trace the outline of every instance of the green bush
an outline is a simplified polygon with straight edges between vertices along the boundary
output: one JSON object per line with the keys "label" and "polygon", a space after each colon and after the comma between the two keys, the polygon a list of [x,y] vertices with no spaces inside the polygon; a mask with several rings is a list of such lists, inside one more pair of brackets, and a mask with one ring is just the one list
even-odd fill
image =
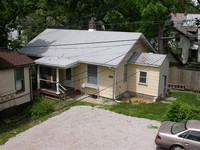
{"label": "green bush", "polygon": [[29,107],[27,108],[25,112],[26,116],[29,116],[33,118],[37,118],[47,114],[54,111],[54,103],[56,103],[43,97],[37,97],[33,100],[33,104]]}
{"label": "green bush", "polygon": [[199,108],[194,106],[195,105],[189,105],[184,103],[174,102],[168,109],[166,115],[166,120],[168,120],[178,122],[185,120],[194,119],[200,119],[200,110]]}

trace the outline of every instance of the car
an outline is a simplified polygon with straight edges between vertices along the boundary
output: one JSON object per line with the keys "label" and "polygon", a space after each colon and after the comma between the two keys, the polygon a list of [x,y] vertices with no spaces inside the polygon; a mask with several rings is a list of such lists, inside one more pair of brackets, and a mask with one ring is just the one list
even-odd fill
{"label": "car", "polygon": [[155,139],[155,142],[158,147],[167,149],[172,150],[200,150],[200,120],[186,120],[188,121],[180,122],[175,122],[169,121],[163,122],[158,130],[158,132]]}

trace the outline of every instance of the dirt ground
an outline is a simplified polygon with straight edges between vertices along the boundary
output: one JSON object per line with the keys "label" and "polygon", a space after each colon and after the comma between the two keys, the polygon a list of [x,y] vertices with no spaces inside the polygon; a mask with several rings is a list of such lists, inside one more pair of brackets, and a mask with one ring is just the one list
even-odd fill
{"label": "dirt ground", "polygon": [[136,97],[128,97],[130,98],[126,98],[122,99],[123,102],[132,103],[152,103],[152,100],[146,98]]}
{"label": "dirt ground", "polygon": [[73,107],[70,110],[66,111],[59,115],[49,119],[46,121],[16,136],[11,139],[0,148],[2,150],[95,150],[154,150],[158,149],[155,144],[154,141],[157,132],[157,128],[160,126],[160,122],[146,119],[137,118],[126,116],[109,111],[93,107],[85,106],[79,106]]}

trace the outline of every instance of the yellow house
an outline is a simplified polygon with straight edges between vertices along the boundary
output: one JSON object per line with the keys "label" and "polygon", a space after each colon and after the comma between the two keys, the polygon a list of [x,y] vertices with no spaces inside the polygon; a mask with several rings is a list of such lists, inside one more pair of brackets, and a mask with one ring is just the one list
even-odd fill
{"label": "yellow house", "polygon": [[26,56],[13,51],[10,51],[0,50],[0,111],[15,106],[31,101],[31,94],[30,69],[30,65],[35,63],[34,62],[34,61]]}
{"label": "yellow house", "polygon": [[[86,93],[92,95],[104,97],[112,99],[117,99],[121,97],[125,94],[147,96],[155,100],[160,99],[166,96],[168,71],[168,61],[165,55],[153,54],[151,53],[157,53],[147,40],[142,33],[101,31],[89,30],[78,30],[56,29],[47,29],[40,34],[26,45],[26,46],[20,50],[27,55],[35,58],[35,62],[37,66],[37,88],[42,92],[46,92],[50,94],[62,95],[70,92],[74,90]],[[150,62],[139,63],[137,59],[140,52],[142,56],[146,55],[144,59],[151,59]],[[147,82],[143,83],[145,79]],[[136,62],[131,60],[137,60]],[[141,70],[147,70],[142,72]]]}

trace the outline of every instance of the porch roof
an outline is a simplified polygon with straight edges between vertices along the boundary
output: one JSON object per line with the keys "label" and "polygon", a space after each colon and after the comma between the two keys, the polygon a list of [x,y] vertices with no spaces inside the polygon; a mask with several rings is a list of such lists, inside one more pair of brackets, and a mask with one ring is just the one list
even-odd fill
{"label": "porch roof", "polygon": [[55,57],[43,57],[34,61],[36,62],[34,63],[41,65],[49,66],[53,67],[66,68],[64,69],[69,68],[70,68],[78,64],[78,61],[76,60],[64,58],[60,57],[61,58]]}

